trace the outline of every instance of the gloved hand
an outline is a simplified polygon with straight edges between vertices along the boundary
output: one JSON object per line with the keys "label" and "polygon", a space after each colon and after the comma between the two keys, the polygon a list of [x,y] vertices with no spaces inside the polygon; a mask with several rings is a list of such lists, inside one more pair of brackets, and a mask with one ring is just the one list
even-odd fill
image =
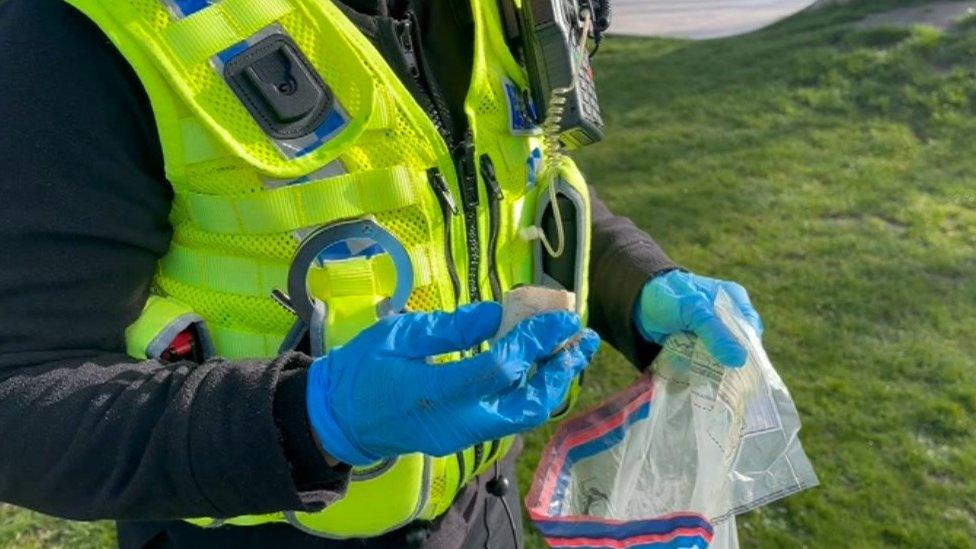
{"label": "gloved hand", "polygon": [[747,352],[716,315],[714,308],[715,299],[720,288],[727,293],[761,337],[763,330],[761,318],[752,305],[745,289],[740,284],[695,275],[684,271],[672,271],[656,277],[646,284],[641,293],[635,312],[635,321],[639,331],[645,339],[662,345],[670,334],[682,332],[692,332],[701,339],[712,356],[727,367],[738,368],[745,364]]}
{"label": "gloved hand", "polygon": [[324,450],[336,459],[354,466],[366,465],[388,457],[417,452],[438,456],[448,455],[478,443],[525,431],[542,424],[564,401],[574,377],[585,368],[600,345],[598,335],[585,329],[579,341],[556,353],[563,343],[581,333],[579,316],[563,312],[541,314],[522,321],[510,333],[492,344],[489,351],[462,360],[443,364],[432,363],[431,357],[470,349],[492,337],[500,327],[502,310],[500,304],[487,302],[459,308],[455,313],[417,313],[396,315],[384,319],[312,364],[308,378],[307,405],[310,423]]}

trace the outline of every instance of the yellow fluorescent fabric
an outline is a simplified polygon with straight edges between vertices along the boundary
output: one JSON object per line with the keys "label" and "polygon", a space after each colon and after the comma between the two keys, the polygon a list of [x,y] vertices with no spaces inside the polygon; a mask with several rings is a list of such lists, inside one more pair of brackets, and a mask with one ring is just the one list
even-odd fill
{"label": "yellow fluorescent fabric", "polygon": [[293,8],[288,0],[223,0],[170,25],[164,32],[163,39],[179,59],[188,66],[201,62],[242,41],[287,14]]}
{"label": "yellow fluorescent fabric", "polygon": [[349,513],[334,505],[318,513],[294,513],[288,522],[313,532],[328,529],[335,532],[335,537],[355,537],[357,532],[370,531],[380,534],[394,528],[396,524],[402,524],[412,521],[427,503],[427,489],[431,481],[431,464],[432,458],[418,454],[397,457],[397,463],[387,471],[372,478],[354,477],[355,481],[351,483],[344,501],[361,512]]}
{"label": "yellow fluorescent fabric", "polygon": [[[190,248],[174,242],[169,252],[160,262],[160,274],[203,289],[267,298],[273,290],[287,289],[290,263],[265,259],[226,255]],[[359,258],[341,261],[332,261],[311,269],[308,275],[309,286],[321,300],[331,295],[354,295],[357,288],[367,288],[370,294],[376,292],[388,297],[394,292],[398,274],[389,254],[380,254],[368,260]],[[413,269],[415,288],[429,286],[433,281],[430,246],[418,245],[408,251]],[[361,262],[364,266],[357,273],[363,280],[343,274],[352,265],[357,265]]]}
{"label": "yellow fluorescent fabric", "polygon": [[209,329],[215,346],[219,351],[220,356],[230,359],[243,359],[259,357],[273,356],[277,354],[285,338],[285,333],[279,334],[260,333],[241,330],[219,325],[212,325]]}
{"label": "yellow fluorescent fabric", "polygon": [[[218,354],[231,359],[276,357],[296,319],[269,296],[272,290],[286,288],[290,262],[307,230],[350,219],[371,218],[406,246],[413,266],[414,284],[407,311],[452,310],[469,299],[467,263],[477,253],[481,269],[474,278],[486,298],[490,296],[488,263],[489,199],[479,176],[478,247],[467,246],[464,216],[443,212],[427,178],[428,170],[440,170],[456,203],[462,197],[454,160],[436,127],[368,39],[330,0],[223,0],[180,21],[173,19],[162,0],[67,0],[96,22],[134,67],[151,99],[175,196],[173,214],[174,239],[157,272],[152,296],[139,320],[126,331],[131,355],[137,358],[174,318],[185,312],[202,316]],[[507,48],[495,0],[471,0],[475,26],[474,72],[465,105],[478,157],[488,155],[494,162],[504,198],[499,204],[500,228],[496,257],[502,290],[533,281],[533,243],[520,239],[519,230],[533,223],[542,185],[529,186],[526,161],[535,147],[545,147],[539,138],[510,132],[506,83],[525,88],[526,76]],[[337,135],[305,156],[287,159],[257,124],[210,63],[209,58],[272,24],[288,34],[334,93],[351,120]],[[449,457],[403,456],[381,470],[354,473],[347,495],[320,513],[280,513],[215,520],[194,519],[200,526],[224,524],[251,525],[285,521],[315,535],[338,538],[375,536],[418,519],[432,520],[447,510],[462,486],[506,454],[513,441],[505,439],[489,460],[490,442],[482,443],[477,468],[474,448]],[[331,346],[347,341],[376,320],[376,305],[393,293],[397,272],[387,254],[368,259],[356,258],[312,268],[308,276],[309,291],[328,306],[325,341]],[[568,161],[564,178],[583,196],[588,196],[580,172]],[[347,174],[305,181],[333,161]],[[449,269],[459,272],[460,287],[455,290]],[[274,188],[261,182],[299,180]],[[588,255],[589,235],[584,236],[580,253]],[[585,279],[579,298],[585,303]]]}
{"label": "yellow fluorescent fabric", "polygon": [[266,192],[232,196],[221,196],[201,194],[187,194],[181,199],[193,224],[207,231],[235,234],[256,234],[282,232],[317,225],[330,220],[359,217],[372,213],[398,209],[417,204],[421,198],[417,188],[426,180],[426,176],[398,167],[386,170],[378,170],[356,174],[338,176],[318,181],[290,185]]}
{"label": "yellow fluorescent fabric", "polygon": [[155,340],[158,335],[180,318],[193,313],[193,309],[187,305],[174,299],[151,295],[148,300],[139,319],[126,329],[127,354],[139,359],[154,358],[147,356],[147,350],[150,344]]}

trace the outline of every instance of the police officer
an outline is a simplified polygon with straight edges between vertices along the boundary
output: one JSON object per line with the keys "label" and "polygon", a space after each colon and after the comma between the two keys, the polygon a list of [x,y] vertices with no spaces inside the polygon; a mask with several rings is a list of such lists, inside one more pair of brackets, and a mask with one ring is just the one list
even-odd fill
{"label": "police officer", "polygon": [[[644,368],[670,333],[693,331],[731,368],[744,363],[744,351],[714,316],[713,299],[724,288],[760,330],[760,321],[741,286],[683,272],[632,222],[613,215],[593,194],[574,165],[532,128],[520,127],[514,114],[525,111],[526,73],[507,46],[495,0],[221,0],[6,0],[0,3],[0,234],[0,500],[69,519],[118,519],[119,544],[126,547],[255,546],[514,546],[522,534],[512,464],[521,447],[516,436],[564,412],[602,338]],[[542,272],[540,229],[556,190],[574,208],[555,217],[577,227],[563,246],[575,271],[562,281],[581,298],[577,310],[532,316],[499,338],[501,295],[517,285],[539,283]]]}

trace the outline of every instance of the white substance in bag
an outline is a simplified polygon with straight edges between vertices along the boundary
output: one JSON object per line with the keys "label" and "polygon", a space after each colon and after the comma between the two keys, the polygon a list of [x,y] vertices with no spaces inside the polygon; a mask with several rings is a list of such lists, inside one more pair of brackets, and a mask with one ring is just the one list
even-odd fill
{"label": "white substance in bag", "polygon": [[534,522],[553,547],[736,547],[734,516],[815,485],[818,481],[798,439],[800,421],[789,392],[771,364],[756,333],[723,291],[716,299],[716,313],[748,350],[746,366],[730,370],[717,363],[693,335],[672,335],[652,366],[653,375],[646,376],[596,409],[563,423],[546,449],[525,503]]}

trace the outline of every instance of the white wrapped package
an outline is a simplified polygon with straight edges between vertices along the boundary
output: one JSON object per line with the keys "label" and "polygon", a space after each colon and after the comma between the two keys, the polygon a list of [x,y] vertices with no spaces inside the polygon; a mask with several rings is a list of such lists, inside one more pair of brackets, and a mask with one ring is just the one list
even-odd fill
{"label": "white wrapped package", "polygon": [[552,547],[736,547],[734,516],[816,485],[818,480],[798,438],[800,421],[790,394],[771,364],[756,333],[723,291],[716,301],[716,313],[748,350],[747,364],[739,369],[726,369],[716,362],[693,336],[683,334],[670,337],[647,375],[593,410],[563,423],[546,448],[525,502],[531,519]]}

